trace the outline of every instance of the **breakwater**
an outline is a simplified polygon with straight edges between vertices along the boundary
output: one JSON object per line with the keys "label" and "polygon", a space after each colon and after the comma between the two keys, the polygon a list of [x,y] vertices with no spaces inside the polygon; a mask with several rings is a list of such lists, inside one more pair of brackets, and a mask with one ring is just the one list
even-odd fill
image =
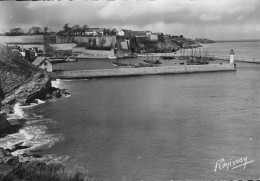
{"label": "breakwater", "polygon": [[[260,61],[255,59],[251,59],[242,57],[237,57],[233,60],[236,62],[240,62],[251,63],[255,63],[260,64]],[[230,57],[228,56],[214,56],[215,61],[216,60],[229,61],[230,61]]]}
{"label": "breakwater", "polygon": [[192,65],[184,66],[186,65],[180,66],[172,66],[150,67],[128,68],[107,69],[87,70],[65,71],[53,72],[52,75],[53,78],[62,79],[73,79],[94,78],[116,77],[133,76],[149,75],[164,74],[180,74],[191,73],[212,72],[231,71],[235,71],[234,64],[209,64],[207,65]]}

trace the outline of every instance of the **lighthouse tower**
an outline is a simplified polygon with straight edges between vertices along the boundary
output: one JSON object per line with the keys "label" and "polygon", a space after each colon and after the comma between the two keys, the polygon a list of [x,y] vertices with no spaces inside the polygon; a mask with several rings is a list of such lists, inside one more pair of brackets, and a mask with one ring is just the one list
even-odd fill
{"label": "lighthouse tower", "polygon": [[230,52],[230,64],[233,64],[234,62],[234,53],[233,48]]}

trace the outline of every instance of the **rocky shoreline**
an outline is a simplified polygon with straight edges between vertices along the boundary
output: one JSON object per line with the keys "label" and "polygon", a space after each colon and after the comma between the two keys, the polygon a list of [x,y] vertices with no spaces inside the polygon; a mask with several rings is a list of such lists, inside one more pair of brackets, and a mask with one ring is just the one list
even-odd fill
{"label": "rocky shoreline", "polygon": [[38,103],[37,99],[44,100],[48,99],[59,98],[70,94],[64,89],[54,88],[51,83],[52,79],[51,75],[45,71],[36,67],[26,60],[19,57],[17,52],[13,52],[7,47],[1,44],[0,45],[0,84],[1,88],[0,90],[2,105],[2,111],[0,108],[0,138],[8,134],[16,133],[22,126],[26,120],[21,119],[13,120],[7,120],[8,114],[14,113],[13,107],[14,109],[15,104],[19,103],[24,106],[25,105],[29,105],[33,103],[39,104]]}
{"label": "rocky shoreline", "polygon": [[[49,73],[36,67],[26,60],[19,57],[16,52],[12,52],[8,47],[0,44],[0,119],[0,139],[10,134],[18,132],[23,126],[26,121],[24,118],[19,118],[15,119],[9,117],[9,114],[13,114],[15,106],[18,102],[22,106],[29,106],[33,104],[39,104],[39,100],[49,100],[69,96],[69,92],[65,89],[60,89],[52,86],[51,82],[52,78]],[[85,176],[80,174],[81,179],[77,179],[77,175],[68,175],[65,171],[61,177],[57,172],[64,171],[64,166],[53,162],[54,165],[49,166],[47,155],[42,155],[31,150],[27,150],[22,154],[16,156],[12,155],[15,151],[29,148],[28,146],[24,146],[22,142],[14,144],[11,148],[2,148],[0,144],[0,180],[34,180],[39,178],[39,180],[52,180],[54,177],[51,171],[54,167],[56,169],[57,175],[54,180],[69,180],[84,180]],[[39,169],[37,175],[34,170],[37,170],[39,164],[42,165],[44,172]],[[33,170],[29,167],[33,167]],[[40,179],[41,175],[43,179]]]}

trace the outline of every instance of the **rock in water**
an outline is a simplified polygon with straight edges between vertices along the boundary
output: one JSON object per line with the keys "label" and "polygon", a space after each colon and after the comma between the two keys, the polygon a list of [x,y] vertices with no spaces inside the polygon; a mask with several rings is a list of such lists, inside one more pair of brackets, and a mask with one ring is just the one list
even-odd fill
{"label": "rock in water", "polygon": [[16,133],[22,126],[25,122],[25,120],[24,119],[18,120],[14,120],[13,122],[9,123],[9,121],[2,115],[0,115],[0,138],[8,134]]}
{"label": "rock in water", "polygon": [[11,155],[10,152],[9,152],[4,149],[0,147],[0,164],[3,164],[14,165],[18,163],[19,163],[19,158]]}
{"label": "rock in water", "polygon": [[[0,104],[1,102],[5,97],[5,95],[1,87],[1,81],[0,84]],[[1,103],[0,105],[0,111],[1,109]]]}

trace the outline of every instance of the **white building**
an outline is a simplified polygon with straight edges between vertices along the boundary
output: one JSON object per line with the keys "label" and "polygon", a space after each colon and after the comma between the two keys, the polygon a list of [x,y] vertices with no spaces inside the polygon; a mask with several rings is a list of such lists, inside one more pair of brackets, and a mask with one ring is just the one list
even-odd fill
{"label": "white building", "polygon": [[162,33],[151,33],[150,39],[153,41],[158,41],[158,36]]}
{"label": "white building", "polygon": [[145,31],[145,32],[147,36],[151,36],[152,34],[152,32],[150,31]]}
{"label": "white building", "polygon": [[233,64],[234,62],[234,53],[233,48],[230,52],[230,64]]}
{"label": "white building", "polygon": [[104,34],[104,28],[90,28],[85,31],[85,35],[89,35],[96,36],[100,34],[102,37]]}
{"label": "white building", "polygon": [[127,50],[131,49],[130,48],[130,40],[124,40],[126,41],[122,41],[121,44],[121,48]]}
{"label": "white building", "polygon": [[125,36],[125,33],[121,28],[117,33],[118,36]]}
{"label": "white building", "polygon": [[33,62],[32,64],[38,67],[47,71],[48,72],[52,72],[53,68],[53,66],[49,59],[45,57],[37,57]]}

